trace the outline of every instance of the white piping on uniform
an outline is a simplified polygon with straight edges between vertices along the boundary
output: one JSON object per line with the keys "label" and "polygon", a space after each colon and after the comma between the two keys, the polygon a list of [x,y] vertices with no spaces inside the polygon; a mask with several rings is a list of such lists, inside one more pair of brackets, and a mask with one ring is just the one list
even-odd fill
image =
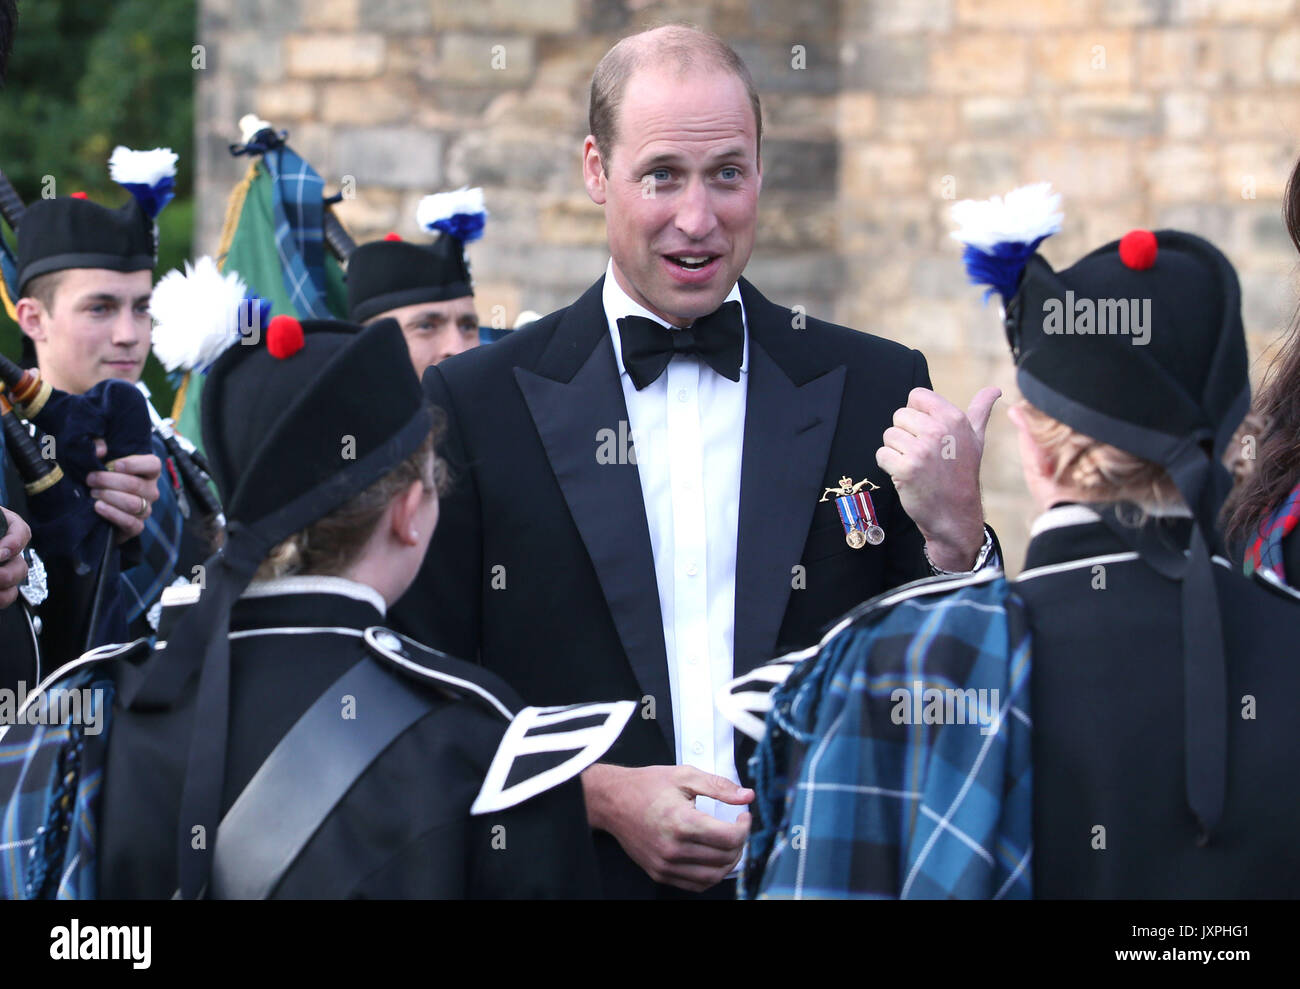
{"label": "white piping on uniform", "polygon": [[241,598],[257,598],[291,594],[305,594],[320,593],[340,595],[368,603],[375,607],[381,615],[386,615],[387,603],[378,591],[368,585],[335,575],[291,575],[264,581],[255,581],[249,584],[242,594]]}
{"label": "white piping on uniform", "polygon": [[469,681],[425,667],[386,647],[379,641],[376,633],[388,630],[373,626],[364,633],[366,642],[395,663],[425,678],[452,684],[463,689],[467,689],[485,699],[508,720],[514,720],[514,715],[500,700],[483,688]]}
{"label": "white piping on uniform", "polygon": [[1019,583],[1042,576],[1065,572],[1087,566],[1134,561],[1139,559],[1139,553],[1132,551],[1095,556],[1061,563],[1041,566],[1024,571],[1014,579],[1013,583]]}
{"label": "white piping on uniform", "polygon": [[[22,724],[26,713],[35,701],[55,682],[79,667],[115,657],[146,641],[143,637],[129,643],[119,644],[106,644],[95,648],[72,660],[55,670],[42,680],[27,697],[22,706],[15,716],[14,723]],[[2,725],[0,729],[0,742],[6,736],[11,725]]]}

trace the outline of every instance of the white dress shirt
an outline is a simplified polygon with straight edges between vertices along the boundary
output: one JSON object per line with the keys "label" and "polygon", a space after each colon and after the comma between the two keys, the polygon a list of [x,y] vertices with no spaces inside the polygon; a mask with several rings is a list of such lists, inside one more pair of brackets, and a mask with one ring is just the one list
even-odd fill
{"label": "white dress shirt", "polygon": [[[626,403],[654,559],[666,650],[678,762],[737,782],[731,725],[716,713],[713,697],[733,676],[735,597],[739,498],[748,369],[748,324],[739,381],[731,382],[693,355],[674,355],[663,374],[639,392],[624,367],[617,319],[634,314],[668,324],[633,301],[616,281],[611,260],[603,285],[603,302]],[[729,823],[746,809],[700,796],[697,808]],[[741,301],[737,284],[725,299]]]}

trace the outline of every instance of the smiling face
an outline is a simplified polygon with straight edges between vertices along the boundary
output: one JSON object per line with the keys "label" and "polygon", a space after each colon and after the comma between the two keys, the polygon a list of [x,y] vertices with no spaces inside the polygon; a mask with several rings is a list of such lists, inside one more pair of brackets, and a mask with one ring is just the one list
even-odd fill
{"label": "smiling face", "polygon": [[755,118],[743,82],[731,73],[700,69],[676,72],[655,67],[638,70],[627,82],[618,114],[615,140],[606,161],[590,135],[584,145],[584,180],[591,199],[605,208],[608,241],[616,280],[634,301],[674,325],[684,325],[718,308],[741,275],[753,251],[761,178]]}
{"label": "smiling face", "polygon": [[479,345],[479,321],[472,295],[439,302],[420,303],[397,308],[381,314],[374,318],[395,318],[402,328],[417,376],[422,375],[426,368],[443,360]]}
{"label": "smiling face", "polygon": [[53,386],[79,395],[106,378],[119,378],[134,383],[140,379],[151,342],[151,320],[148,310],[153,274],[150,270],[121,272],[104,269],[69,269],[59,273],[58,285],[45,301],[27,296],[19,301],[17,309],[21,328],[34,342],[42,375]]}

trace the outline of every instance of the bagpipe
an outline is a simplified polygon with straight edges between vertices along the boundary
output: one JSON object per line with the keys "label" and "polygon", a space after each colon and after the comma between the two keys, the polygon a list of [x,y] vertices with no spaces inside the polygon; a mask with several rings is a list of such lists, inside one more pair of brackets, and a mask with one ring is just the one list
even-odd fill
{"label": "bagpipe", "polygon": [[102,438],[107,448],[106,459],[151,452],[151,425],[145,399],[129,384],[114,378],[101,382],[84,395],[71,395],[42,382],[38,371],[24,369],[0,355],[0,413],[6,448],[22,481],[26,497],[26,520],[32,529],[32,544],[52,568],[68,565],[74,578],[92,577],[90,588],[83,587],[68,604],[77,616],[85,615],[84,637],[70,648],[74,651],[126,637],[126,621],[116,588],[122,564],[121,555],[116,553],[116,529],[95,511],[86,476],[105,467],[96,453],[95,439]]}
{"label": "bagpipe", "polygon": [[[126,621],[118,590],[123,555],[116,552],[116,529],[96,513],[86,480],[88,474],[106,469],[96,452],[96,438],[105,441],[107,460],[153,451],[147,400],[129,383],[114,378],[99,383],[83,395],[71,395],[41,380],[39,369],[25,369],[0,354],[0,421],[6,449],[22,482],[26,496],[25,518],[32,530],[31,544],[53,570],[67,568],[74,579],[67,604],[78,628],[74,635],[65,622],[54,634],[74,637],[68,648],[75,652],[126,637]],[[26,209],[7,177],[0,171],[0,216],[16,231]],[[129,564],[133,549],[122,548]]]}

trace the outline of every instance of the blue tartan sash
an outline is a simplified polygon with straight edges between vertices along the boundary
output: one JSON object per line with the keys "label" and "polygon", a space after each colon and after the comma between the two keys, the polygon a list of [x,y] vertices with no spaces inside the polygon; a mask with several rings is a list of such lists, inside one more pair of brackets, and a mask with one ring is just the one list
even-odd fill
{"label": "blue tartan sash", "polygon": [[[48,689],[45,723],[12,725],[0,741],[0,795],[5,801],[0,826],[0,899],[95,899],[96,892],[98,804],[115,686],[102,670],[91,667],[77,670]],[[83,702],[77,710],[57,702],[58,691],[76,691]]]}
{"label": "blue tartan sash", "polygon": [[1031,897],[1032,805],[1029,692],[1030,638],[1023,603],[1002,575],[933,579],[906,586],[856,608],[773,690],[763,738],[751,764],[756,780],[754,820],[740,891],[742,898],[1024,898]]}

